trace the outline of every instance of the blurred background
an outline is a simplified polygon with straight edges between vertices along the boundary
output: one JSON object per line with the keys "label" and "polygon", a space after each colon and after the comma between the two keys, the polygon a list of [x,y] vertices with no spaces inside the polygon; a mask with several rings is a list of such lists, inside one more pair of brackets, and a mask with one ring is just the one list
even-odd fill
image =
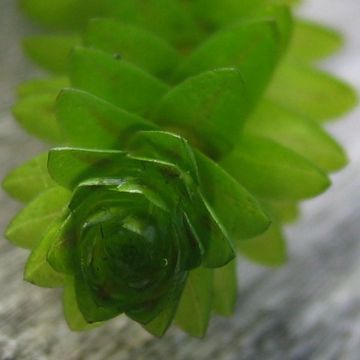
{"label": "blurred background", "polygon": [[[50,359],[121,359],[166,359],[170,357],[174,360],[203,359],[251,360],[274,359],[358,360],[360,356],[360,135],[359,108],[340,121],[329,125],[328,129],[346,149],[351,162],[346,169],[333,177],[333,186],[325,195],[304,204],[302,208],[302,220],[288,229],[290,260],[288,265],[280,269],[263,268],[243,262],[239,270],[240,291],[236,314],[231,319],[213,318],[207,338],[202,340],[190,338],[174,328],[161,340],[151,338],[137,325],[120,318],[102,328],[89,333],[75,334],[68,330],[63,319],[58,291],[37,288],[22,281],[22,274],[27,252],[13,247],[4,240],[2,235],[0,239],[0,360],[21,359],[41,360]],[[15,0],[1,0],[0,13],[0,178],[4,176],[8,170],[30,158],[44,147],[23,132],[11,118],[10,107],[14,101],[15,86],[21,81],[34,76],[37,70],[24,59],[20,47],[21,38],[34,30],[29,22],[18,13]],[[342,52],[322,64],[324,68],[344,79],[360,91],[360,1],[353,0],[307,0],[299,10],[301,16],[314,19],[337,28],[347,37],[347,43]],[[0,230],[2,234],[7,223],[17,210],[19,206],[0,192]]]}

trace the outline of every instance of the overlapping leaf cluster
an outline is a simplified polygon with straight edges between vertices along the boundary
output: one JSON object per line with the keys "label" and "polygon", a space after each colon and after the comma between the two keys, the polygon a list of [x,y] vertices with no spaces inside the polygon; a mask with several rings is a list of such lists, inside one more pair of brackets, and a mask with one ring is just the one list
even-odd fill
{"label": "overlapping leaf cluster", "polygon": [[22,0],[23,9],[41,24],[53,28],[54,34],[33,36],[24,41],[25,50],[34,61],[54,74],[48,78],[26,82],[19,87],[19,100],[14,109],[15,117],[32,135],[61,146],[42,154],[10,173],[3,183],[10,195],[28,204],[9,225],[7,237],[15,244],[32,250],[25,272],[25,279],[41,287],[64,287],[64,310],[69,326],[75,330],[87,329],[124,312],[155,335],[162,335],[173,321],[192,335],[200,336],[205,333],[212,311],[225,315],[232,313],[236,298],[235,249],[255,261],[268,265],[279,265],[286,260],[286,246],[282,234],[283,224],[296,218],[297,201],[318,195],[329,186],[327,173],[340,169],[347,161],[342,149],[322,128],[323,121],[338,117],[353,106],[356,97],[347,85],[316,68],[315,62],[337,50],[342,39],[331,30],[306,21],[294,20],[285,1],[255,0],[248,1],[222,0],[169,1],[105,0]]}

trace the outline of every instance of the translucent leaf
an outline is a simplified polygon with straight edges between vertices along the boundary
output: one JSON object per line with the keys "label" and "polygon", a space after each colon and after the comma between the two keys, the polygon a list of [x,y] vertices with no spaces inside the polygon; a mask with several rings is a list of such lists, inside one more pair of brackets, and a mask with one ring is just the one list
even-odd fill
{"label": "translucent leaf", "polygon": [[159,315],[153,320],[145,325],[144,324],[144,328],[153,335],[159,337],[163,336],[171,324],[175,316],[178,307],[181,294],[184,288],[184,281],[183,283],[173,287],[169,294],[167,294],[163,308]]}
{"label": "translucent leaf", "polygon": [[181,171],[182,180],[189,186],[188,190],[191,195],[190,203],[183,203],[188,218],[189,230],[202,244],[205,250],[202,266],[211,268],[221,266],[233,259],[235,255],[233,246],[212,208],[208,205],[207,201],[203,199],[202,195],[194,192],[193,187],[195,183],[198,187],[199,179],[199,173],[193,152],[185,139],[171,133],[156,131],[149,131],[145,132],[139,132],[135,137],[132,145],[135,150],[135,155],[171,163],[176,165]]}
{"label": "translucent leaf", "polygon": [[60,218],[70,198],[70,193],[62,187],[53,187],[43,192],[33,200],[21,211],[16,216],[9,225],[6,231],[6,237],[17,246],[32,249],[43,237],[52,223]]}
{"label": "translucent leaf", "polygon": [[63,73],[67,71],[68,67],[69,54],[72,48],[73,48],[81,43],[81,37],[74,35],[61,36],[57,35],[36,35],[24,39],[23,44],[25,52],[34,62],[44,68],[44,69],[58,73]]}
{"label": "translucent leaf", "polygon": [[330,184],[328,177],[317,167],[307,160],[291,150],[268,139],[248,135],[244,135],[235,150],[223,159],[220,163],[230,174],[250,191],[259,196],[266,199],[292,200],[296,200],[308,198],[315,196],[326,190]]}
{"label": "translucent leaf", "polygon": [[[159,160],[167,163],[174,164],[183,172],[184,181],[193,181],[198,182],[199,176],[196,161],[192,150],[187,141],[182,137],[173,133],[161,131],[139,131],[133,138],[130,144],[129,143],[130,152],[133,156],[138,157]],[[190,175],[191,179],[185,179]]]}
{"label": "translucent leaf", "polygon": [[268,138],[296,152],[309,160],[325,171],[332,171],[337,170],[346,165],[347,159],[343,150],[330,135],[317,124],[310,120],[273,102],[264,100],[247,121],[245,131]]}
{"label": "translucent leaf", "polygon": [[142,115],[150,111],[153,107],[167,91],[168,87],[161,81],[133,65],[122,60],[100,51],[91,49],[78,48],[72,53],[70,64],[70,77],[72,85],[75,87],[93,94],[103,99],[128,111],[137,113]]}
{"label": "translucent leaf", "polygon": [[[201,180],[202,190],[207,201],[216,216],[223,225],[232,241],[249,238],[261,233],[266,230],[269,225],[269,220],[258,203],[252,195],[218,165],[199,153],[195,153],[199,168],[199,172]],[[237,164],[236,169],[241,167]]]}
{"label": "translucent leaf", "polygon": [[268,90],[267,95],[270,99],[298,113],[320,122],[339,117],[351,109],[356,103],[356,95],[353,89],[345,83],[322,71],[303,65],[298,65],[287,63],[283,63],[279,68]]}
{"label": "translucent leaf", "polygon": [[235,309],[237,296],[237,284],[236,263],[236,259],[224,266],[214,270],[214,298],[213,307],[216,313],[225,316],[229,316],[233,314]]}
{"label": "translucent leaf", "polygon": [[[102,177],[109,177],[116,174],[112,173],[116,163],[120,164],[126,155],[126,153],[120,151],[90,150],[71,148],[56,148],[49,151],[48,167],[49,173],[56,182],[61,185],[68,188],[72,188],[83,180],[93,177],[93,178]],[[119,168],[116,170],[120,171],[123,169]]]}
{"label": "translucent leaf", "polygon": [[288,53],[288,58],[293,61],[302,62],[313,62],[327,57],[337,52],[341,47],[343,43],[343,39],[341,35],[331,28],[306,20],[298,20],[295,26],[291,46]]}
{"label": "translucent leaf", "polygon": [[11,171],[4,179],[2,185],[5,191],[14,198],[26,203],[42,192],[56,185],[54,181],[50,177],[47,170],[47,152],[39,155],[17,168]]}
{"label": "translucent leaf", "polygon": [[174,88],[164,96],[153,116],[154,122],[185,135],[193,144],[202,149],[210,156],[217,156],[230,150],[233,145],[237,140],[245,118],[249,111],[248,100],[240,72],[235,69],[219,69],[192,77]]}
{"label": "translucent leaf", "polygon": [[74,281],[72,277],[65,277],[65,284],[63,296],[63,307],[65,319],[69,327],[73,331],[80,331],[89,330],[93,329],[102,325],[103,323],[100,322],[91,324],[87,323],[85,319],[79,309],[77,302],[74,284]]}
{"label": "translucent leaf", "polygon": [[287,260],[287,249],[286,242],[282,233],[281,228],[276,222],[273,222],[269,229],[263,234],[257,237],[241,242],[237,243],[237,247],[240,252],[251,260],[267,266],[279,266],[284,264]]}
{"label": "translucent leaf", "polygon": [[47,255],[49,248],[53,242],[59,234],[59,224],[55,222],[48,231],[46,235],[40,240],[32,252],[26,264],[24,276],[25,280],[31,283],[41,287],[59,287],[63,285],[64,281],[63,275],[57,272],[51,267],[47,261]]}
{"label": "translucent leaf", "polygon": [[72,89],[66,89],[61,92],[56,103],[56,116],[66,143],[70,145],[88,148],[100,148],[107,149],[123,147],[126,142],[132,134],[140,130],[155,129],[155,126],[141,117],[127,112],[97,97],[83,91]]}
{"label": "translucent leaf", "polygon": [[41,93],[39,94],[30,95],[20,99],[13,108],[13,114],[20,125],[33,135],[49,142],[61,142],[61,135],[54,113],[54,107],[56,96],[52,93]]}
{"label": "translucent leaf", "polygon": [[49,78],[44,78],[32,79],[22,83],[18,86],[17,91],[18,96],[25,97],[33,95],[44,94],[54,94],[55,97],[59,93],[60,89],[69,86],[69,80],[65,77],[51,77]]}
{"label": "translucent leaf", "polygon": [[257,21],[245,21],[220,31],[211,37],[192,52],[189,56],[179,68],[175,77],[178,80],[206,71],[212,70],[217,68],[232,67],[238,68],[242,75],[248,95],[248,101],[253,105],[262,94],[269,81],[279,57],[281,39],[274,21],[266,19]]}
{"label": "translucent leaf", "polygon": [[104,321],[109,320],[121,314],[121,311],[112,306],[104,307],[100,306],[95,302],[93,298],[93,294],[89,288],[85,280],[79,271],[75,278],[75,294],[77,302],[79,309],[85,320],[88,324],[92,324],[97,323]]}
{"label": "translucent leaf", "polygon": [[[215,212],[206,199],[202,197],[204,205],[195,205],[193,210],[199,211],[205,204],[205,208],[211,221],[205,223],[201,223],[201,217],[195,222],[194,220],[194,226],[197,226],[196,231],[203,238],[207,239],[204,256],[201,263],[204,268],[217,268],[226,264],[236,256],[234,247],[231,236],[233,234],[230,229],[229,233]],[[192,218],[196,219],[196,215],[192,214]],[[191,210],[187,212],[191,215]]]}
{"label": "translucent leaf", "polygon": [[176,315],[176,324],[192,336],[201,337],[205,335],[210,318],[213,296],[213,270],[198,268],[198,269],[191,271],[187,280]]}
{"label": "translucent leaf", "polygon": [[69,242],[66,240],[72,236],[71,232],[73,229],[72,227],[73,225],[71,221],[71,214],[59,225],[59,234],[53,241],[50,245],[48,249],[47,256],[47,261],[52,268],[56,271],[63,274],[68,274],[72,275],[74,271],[74,259],[76,259],[77,252],[75,247],[73,246],[74,242]]}
{"label": "translucent leaf", "polygon": [[143,29],[134,26],[109,19],[97,19],[89,22],[87,30],[85,34],[84,42],[88,46],[114,54],[118,54],[122,58],[129,62],[134,64],[156,76],[165,78],[170,74],[180,61],[180,54],[162,39]]}

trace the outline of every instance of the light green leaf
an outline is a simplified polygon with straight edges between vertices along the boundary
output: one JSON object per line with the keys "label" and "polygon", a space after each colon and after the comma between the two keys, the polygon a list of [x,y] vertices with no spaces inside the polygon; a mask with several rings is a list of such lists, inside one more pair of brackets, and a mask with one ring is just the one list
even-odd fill
{"label": "light green leaf", "polygon": [[237,297],[237,281],[236,264],[236,260],[232,260],[231,262],[224,266],[214,270],[214,300],[213,307],[216,313],[225,316],[229,316],[233,314],[235,309]]}
{"label": "light green leaf", "polygon": [[213,270],[201,268],[191,271],[187,280],[184,291],[183,291],[176,315],[176,324],[192,336],[201,337],[205,335],[210,319],[213,296]]}
{"label": "light green leaf", "polygon": [[77,35],[36,35],[24,39],[23,44],[25,52],[35,63],[47,70],[58,73],[63,73],[67,71],[70,51],[76,46],[81,44],[81,38]]}
{"label": "light green leaf", "polygon": [[43,192],[33,200],[21,211],[17,215],[10,223],[6,231],[6,236],[11,242],[17,246],[23,247],[31,249],[43,238],[49,227],[52,223],[60,218],[63,213],[70,198],[70,194],[66,189],[59,187],[53,187]]}
{"label": "light green leaf", "polygon": [[270,206],[271,212],[276,220],[281,223],[284,224],[291,223],[295,221],[296,221],[300,214],[300,212],[298,204],[293,202],[279,201],[267,201],[268,205]]}
{"label": "light green leaf", "polygon": [[157,127],[139,116],[127,112],[95,96],[80,90],[70,89],[66,89],[61,92],[56,103],[56,116],[65,140],[67,144],[81,147],[107,149],[124,147],[129,138],[134,133],[140,130],[154,129]]}
{"label": "light green leaf", "polygon": [[2,185],[5,191],[14,198],[23,202],[28,202],[42,192],[56,185],[54,181],[50,177],[47,170],[47,152],[39,155],[17,168],[11,171],[4,179]]}
{"label": "light green leaf", "polygon": [[238,68],[242,74],[250,105],[253,105],[263,93],[268,83],[279,58],[281,45],[281,39],[277,30],[276,23],[272,20],[266,19],[255,21],[244,21],[220,31],[211,37],[197,48],[191,54],[178,69],[175,77],[178,81],[205,71],[227,67]]}
{"label": "light green leaf", "polygon": [[232,241],[253,237],[265,231],[270,223],[269,219],[253,196],[223,169],[218,165],[198,152],[196,152],[196,156],[199,168],[199,172],[201,180],[202,189],[204,196],[214,213],[221,223]]}
{"label": "light green leaf", "polygon": [[63,307],[65,319],[71,331],[79,331],[90,330],[98,327],[104,324],[102,322],[89,324],[86,321],[79,309],[76,297],[73,277],[67,276],[65,279],[65,284],[63,296]]}
{"label": "light green leaf", "polygon": [[63,275],[57,272],[51,267],[47,261],[47,256],[49,248],[59,234],[59,223],[54,223],[49,229],[46,234],[38,243],[32,252],[26,264],[24,276],[25,280],[31,283],[41,287],[60,287],[63,285],[64,281]]}
{"label": "light green leaf", "polygon": [[203,150],[210,156],[217,156],[230,150],[238,138],[249,109],[248,98],[240,72],[236,69],[219,69],[192,77],[174,88],[164,96],[153,116],[154,121],[164,127],[184,135],[194,145]]}
{"label": "light green leaf", "polygon": [[327,175],[310,162],[296,153],[289,149],[268,139],[256,136],[244,135],[235,150],[223,159],[220,163],[230,174],[250,191],[255,194],[265,199],[294,200],[309,198],[318,195],[331,185]]}
{"label": "light green leaf", "polygon": [[256,110],[246,122],[245,132],[263,136],[272,140],[296,152],[309,160],[325,171],[331,171],[338,170],[347,164],[347,159],[343,150],[330,135],[317,124],[312,121],[269,100],[262,101]]}
{"label": "light green leaf", "polygon": [[54,113],[54,107],[56,96],[54,93],[42,93],[38,94],[30,95],[20,99],[13,108],[13,114],[21,126],[33,135],[51,143],[61,142],[61,136],[58,124],[57,124]]}
{"label": "light green leaf", "polygon": [[342,81],[322,71],[303,65],[297,64],[283,63],[279,68],[268,90],[267,95],[270,99],[292,110],[317,121],[322,122],[336,118],[342,115],[351,109],[357,102],[356,95],[353,89],[348,85]]}
{"label": "light green leaf", "polygon": [[153,107],[168,90],[168,86],[163,82],[124,60],[119,59],[104,52],[92,49],[78,48],[72,53],[70,64],[70,78],[73,86],[97,96],[128,111],[143,115],[151,111]]}
{"label": "light green leaf", "polygon": [[46,94],[54,94],[54,97],[59,93],[60,89],[69,86],[69,82],[67,77],[52,77],[48,78],[42,78],[32,79],[24,82],[18,86],[17,91],[17,95],[20,97],[25,97],[33,95]]}
{"label": "light green leaf", "polygon": [[286,242],[282,233],[281,228],[275,221],[264,234],[249,240],[237,243],[237,247],[240,253],[244,255],[253,261],[257,262],[266,266],[279,266],[284,264],[287,260],[287,249]]}
{"label": "light green leaf", "polygon": [[138,66],[152,74],[161,78],[165,78],[170,74],[180,61],[180,56],[177,51],[160,38],[147,31],[135,26],[108,19],[98,19],[90,21],[84,38],[85,45],[114,54],[118,54],[123,59]]}
{"label": "light green leaf", "polygon": [[337,32],[331,28],[306,20],[298,20],[295,25],[292,41],[288,54],[288,59],[292,61],[301,62],[313,62],[327,57],[337,52],[343,46],[343,37]]}

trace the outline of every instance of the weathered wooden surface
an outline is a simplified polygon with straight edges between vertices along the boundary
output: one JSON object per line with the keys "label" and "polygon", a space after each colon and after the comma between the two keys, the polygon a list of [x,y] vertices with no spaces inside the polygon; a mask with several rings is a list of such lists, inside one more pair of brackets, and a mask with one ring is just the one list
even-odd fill
{"label": "weathered wooden surface", "polygon": [[[89,333],[77,334],[70,333],[63,322],[58,291],[35,288],[22,281],[22,272],[27,252],[12,247],[4,240],[0,239],[0,359],[55,360],[59,359],[74,360],[114,360],[161,359],[186,360],[190,359],[253,360],[308,360],[360,360],[360,123],[357,118],[360,114],[357,110],[343,122],[333,125],[331,129],[348,150],[351,160],[349,167],[342,173],[335,176],[333,188],[325,195],[305,205],[303,220],[289,230],[290,263],[285,268],[274,270],[264,269],[243,263],[240,268],[241,289],[236,314],[232,319],[217,318],[213,320],[207,337],[203,340],[193,339],[173,328],[162,340],[152,339],[138,326],[121,318],[102,328]],[[12,94],[15,84],[34,73],[30,66],[23,60],[18,44],[20,38],[30,30],[30,26],[15,13],[15,0],[0,0],[0,168],[2,177],[8,169],[37,153],[42,147],[18,128],[9,115],[9,107],[13,100]],[[351,35],[351,41],[345,52],[324,65],[360,87],[360,40],[357,21],[360,14],[360,3],[353,0],[313,0],[305,8],[303,12],[323,19],[342,28]],[[0,219],[1,233],[18,206],[1,192]]]}

